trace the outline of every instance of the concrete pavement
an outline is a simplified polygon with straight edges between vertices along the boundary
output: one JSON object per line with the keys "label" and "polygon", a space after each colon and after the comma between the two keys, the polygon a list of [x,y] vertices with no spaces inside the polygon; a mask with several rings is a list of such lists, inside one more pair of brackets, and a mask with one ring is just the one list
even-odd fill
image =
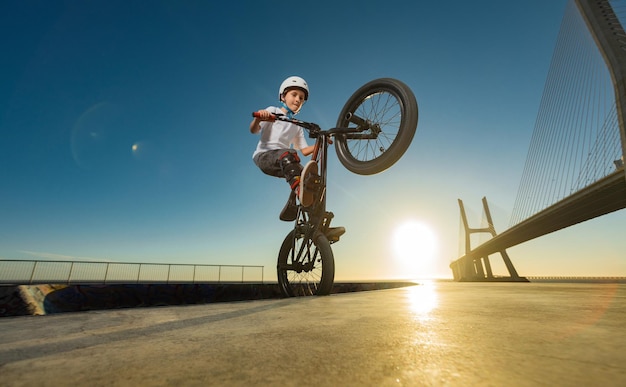
{"label": "concrete pavement", "polygon": [[278,299],[182,306],[110,310],[35,316],[8,317],[0,319],[0,386],[51,385],[128,386],[286,385],[463,386],[537,386],[626,385],[626,284],[477,283],[426,282],[416,286],[387,290],[337,294],[325,297]]}

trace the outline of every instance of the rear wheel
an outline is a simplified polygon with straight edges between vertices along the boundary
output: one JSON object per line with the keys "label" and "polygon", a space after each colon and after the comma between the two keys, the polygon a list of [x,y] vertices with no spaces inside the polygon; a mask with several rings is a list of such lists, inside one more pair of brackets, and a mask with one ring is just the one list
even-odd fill
{"label": "rear wheel", "polygon": [[381,172],[393,165],[407,150],[415,134],[418,120],[418,109],[416,99],[410,88],[401,81],[390,78],[381,78],[367,83],[355,92],[348,100],[341,112],[336,127],[343,128],[359,126],[368,128],[360,133],[341,135],[336,136],[336,143],[335,147],[339,160],[348,170],[361,175],[368,175]]}
{"label": "rear wheel", "polygon": [[331,292],[334,280],[334,257],[329,242],[323,234],[319,233],[313,239],[307,238],[302,230],[304,226],[297,228],[289,233],[283,242],[278,256],[277,271],[279,286],[282,294],[287,297],[317,295],[327,295]]}

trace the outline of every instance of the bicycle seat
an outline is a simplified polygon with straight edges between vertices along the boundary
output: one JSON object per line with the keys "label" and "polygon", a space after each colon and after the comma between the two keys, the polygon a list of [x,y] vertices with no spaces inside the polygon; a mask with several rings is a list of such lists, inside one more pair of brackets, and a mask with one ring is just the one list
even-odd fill
{"label": "bicycle seat", "polygon": [[344,234],[346,230],[345,229],[344,227],[329,227],[325,234],[329,242],[335,242],[339,241],[340,236]]}

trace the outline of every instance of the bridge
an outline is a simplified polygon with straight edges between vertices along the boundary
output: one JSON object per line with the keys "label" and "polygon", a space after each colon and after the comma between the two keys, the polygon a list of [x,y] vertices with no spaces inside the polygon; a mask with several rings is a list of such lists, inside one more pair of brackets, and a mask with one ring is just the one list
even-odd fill
{"label": "bridge", "polygon": [[[509,228],[500,234],[496,234],[486,199],[482,199],[488,226],[480,228],[469,228],[462,201],[459,202],[465,233],[465,254],[450,264],[455,281],[527,281],[524,277],[519,276],[505,250],[530,240],[621,209],[626,208],[626,173],[624,169],[624,155],[626,151],[626,34],[621,20],[626,20],[626,6],[625,2],[602,0],[569,0],[558,37],[535,125],[527,158],[514,207]],[[500,253],[509,272],[509,276],[493,276],[489,256]],[[474,233],[490,233],[493,238],[472,249],[469,236]]]}

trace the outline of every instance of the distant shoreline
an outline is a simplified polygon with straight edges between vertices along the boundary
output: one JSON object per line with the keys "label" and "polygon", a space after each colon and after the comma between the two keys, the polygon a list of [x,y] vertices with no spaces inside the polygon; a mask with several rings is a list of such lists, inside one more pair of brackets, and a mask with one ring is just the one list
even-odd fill
{"label": "distant shoreline", "polygon": [[626,277],[606,277],[600,276],[596,277],[566,276],[525,276],[531,282],[546,282],[569,283],[626,283]]}

